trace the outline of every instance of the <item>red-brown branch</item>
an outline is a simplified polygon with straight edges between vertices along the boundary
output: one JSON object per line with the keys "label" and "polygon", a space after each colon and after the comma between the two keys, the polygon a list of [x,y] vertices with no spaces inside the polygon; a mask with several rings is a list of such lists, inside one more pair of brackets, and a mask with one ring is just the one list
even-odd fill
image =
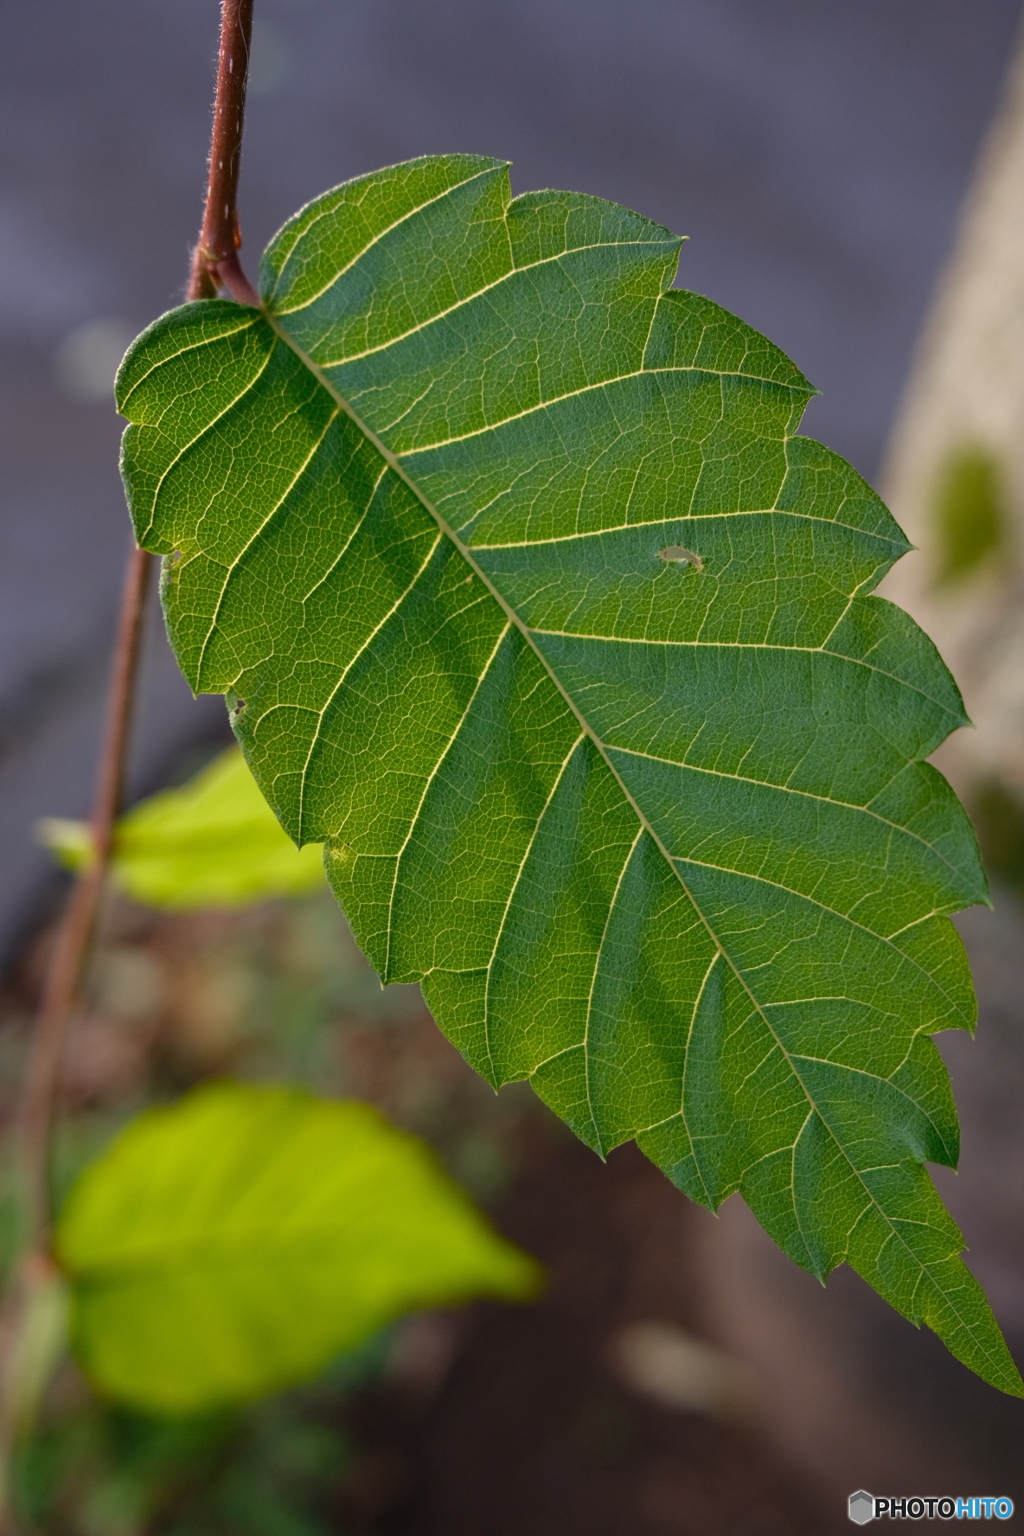
{"label": "red-brown branch", "polygon": [[140,653],[145,600],[153,558],[146,550],[134,549],[127,567],[91,823],[94,859],[76,882],[52,953],[26,1071],[21,1110],[21,1133],[26,1212],[26,1245],[30,1253],[41,1254],[48,1249],[50,1217],[50,1148],[63,1042],[67,1020],[74,1007],[94,931],[105,878],[112,851],[115,821],[121,805],[128,742]]}
{"label": "red-brown branch", "polygon": [[[0,1311],[0,1533],[11,1533],[10,1458],[18,1422],[33,1406],[19,1401],[18,1362],[19,1344],[41,1288],[53,1273],[51,1162],[64,1039],[88,963],[114,843],[115,824],[121,805],[148,587],[155,557],[137,548],[128,559],[91,823],[94,858],[76,882],[53,946],[40,1009],[31,1038],[17,1117],[26,1218],[21,1261],[12,1272]],[[240,302],[259,306],[259,299],[238,262],[239,235],[236,202],[254,0],[222,0],[220,46],[207,194],[200,236],[193,257],[188,290],[189,299],[211,297],[222,288]]]}
{"label": "red-brown branch", "polygon": [[[58,933],[48,969],[40,1011],[32,1035],[19,1112],[19,1124],[27,1226],[24,1249],[30,1261],[48,1255],[51,1223],[51,1148],[64,1037],[86,968],[113,847],[114,829],[121,802],[147,591],[154,556],[135,548],[130,557],[126,575],[92,817],[93,860],[76,883]],[[223,287],[241,302],[258,305],[259,299],[239,266],[236,202],[254,0],[222,0],[220,45],[206,204],[199,240],[192,261],[188,298],[207,298]]]}

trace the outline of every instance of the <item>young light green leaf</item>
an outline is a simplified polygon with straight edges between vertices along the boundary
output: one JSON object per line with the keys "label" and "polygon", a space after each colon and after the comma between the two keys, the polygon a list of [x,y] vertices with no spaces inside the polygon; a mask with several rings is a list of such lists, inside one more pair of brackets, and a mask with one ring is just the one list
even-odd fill
{"label": "young light green leaf", "polygon": [[218,300],[186,305],[160,320],[131,349],[119,377],[126,482],[140,542],[166,555],[164,597],[172,644],[194,689],[228,692],[234,725],[259,784],[294,839],[328,843],[328,873],[360,942],[385,980],[420,980],[440,1025],[493,1084],[524,1077],[599,1152],[633,1137],[684,1191],[713,1208],[737,1189],[787,1253],[818,1276],[847,1260],[911,1320],[930,1324],[958,1356],[1002,1389],[1021,1392],[1020,1380],[922,1163],[956,1161],[957,1127],[946,1074],[929,1034],[974,1023],[970,976],[948,913],[987,897],[972,831],[948,785],[924,760],[965,719],[958,692],[930,643],[903,612],[869,594],[908,545],[882,503],[845,462],[795,431],[812,388],[781,351],[705,298],[671,288],[680,241],[629,210],[583,195],[547,191],[510,199],[506,166],[483,158],[447,156],[413,161],[344,185],[300,211],[263,257],[261,311]]}
{"label": "young light green leaf", "polygon": [[[136,806],[118,821],[111,871],[115,883],[130,898],[143,904],[170,909],[241,906],[278,896],[294,896],[320,887],[324,882],[322,852],[317,844],[298,849],[281,828],[237,747],[222,754],[184,786],[156,793]],[[91,840],[87,823],[50,818],[39,823],[40,837],[66,867],[85,868],[91,857]]]}
{"label": "young light green leaf", "polygon": [[89,823],[73,819],[53,817],[42,817],[35,823],[36,839],[50,851],[54,858],[63,868],[75,872],[79,872],[91,866],[94,861],[95,848]]}
{"label": "young light green leaf", "polygon": [[525,1300],[538,1289],[537,1264],[497,1235],[415,1138],[394,1128],[368,1105],[323,1101],[298,1090],[221,1084],[198,1089],[172,1107],[149,1110],[133,1122],[75,1185],[59,1221],[58,1258],[71,1283],[72,1340],[86,1372],[106,1395],[159,1412],[180,1413],[253,1397],[302,1380],[402,1312],[482,1296]]}

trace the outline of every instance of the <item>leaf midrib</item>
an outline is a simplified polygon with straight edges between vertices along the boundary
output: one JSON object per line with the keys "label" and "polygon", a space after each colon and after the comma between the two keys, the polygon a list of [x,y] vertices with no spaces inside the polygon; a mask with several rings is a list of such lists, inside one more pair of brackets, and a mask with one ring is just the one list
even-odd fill
{"label": "leaf midrib", "polygon": [[[269,309],[264,310],[267,321],[283,343],[287,345],[388,463],[470,567],[529,646],[582,729],[598,751],[640,823],[656,845],[686,895],[716,950],[720,953],[743,988],[801,1088],[811,1110],[816,1113],[864,1191],[868,1204],[876,1210],[891,1235],[905,1250],[914,1265],[940,1291],[926,1262],[916,1255],[876,1199],[846,1149],[833,1132],[763,1008],[680,873],[666,847],[611,762],[603,744],[535,642],[529,628],[475,560],[470,547],[465,545],[393,452],[363,420],[348,401],[288,333]],[[972,1327],[962,1322],[970,1335],[982,1347]],[[956,1312],[948,1295],[945,1301]]]}
{"label": "leaf midrib", "polygon": [[63,1254],[63,1262],[72,1277],[91,1283],[117,1284],[143,1280],[161,1281],[199,1266],[205,1272],[211,1263],[226,1267],[242,1265],[251,1270],[255,1253],[276,1263],[307,1260],[306,1248],[310,1246],[322,1255],[325,1249],[358,1256],[366,1234],[346,1242],[336,1210],[320,1218],[307,1219],[283,1230],[280,1223],[253,1222],[224,1233],[223,1224],[176,1239],[147,1239],[117,1251],[108,1249],[102,1263]]}
{"label": "leaf midrib", "polygon": [[[269,324],[279,338],[299,359],[375,448],[434,520],[441,534],[451,542],[532,650],[587,737],[595,746],[642,826],[650,835],[704,924],[716,947],[743,985],[759,1013],[763,1015],[760,1005],[744,981],[742,973],[730,957],[676,867],[676,861],[628,788],[608,754],[610,750],[575,702],[533,637],[533,632],[473,557],[471,546],[466,545],[407,470],[398,457],[360,416],[344,395],[326,378],[317,364],[278,322],[274,313],[268,309],[264,313]],[[856,927],[864,927],[840,913],[833,914]],[[863,929],[882,942],[887,942],[871,930]],[[780,1040],[779,1045],[789,1061],[789,1056]],[[819,902],[814,902],[824,910],[833,911]]]}

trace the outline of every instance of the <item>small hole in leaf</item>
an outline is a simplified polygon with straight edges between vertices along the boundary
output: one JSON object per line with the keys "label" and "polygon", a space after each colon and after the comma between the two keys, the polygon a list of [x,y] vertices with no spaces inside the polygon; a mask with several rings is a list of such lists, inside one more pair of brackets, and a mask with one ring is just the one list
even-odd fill
{"label": "small hole in leaf", "polygon": [[680,545],[671,545],[659,551],[659,557],[663,560],[670,563],[687,563],[693,565],[695,569],[699,571],[703,570],[703,561],[698,554]]}

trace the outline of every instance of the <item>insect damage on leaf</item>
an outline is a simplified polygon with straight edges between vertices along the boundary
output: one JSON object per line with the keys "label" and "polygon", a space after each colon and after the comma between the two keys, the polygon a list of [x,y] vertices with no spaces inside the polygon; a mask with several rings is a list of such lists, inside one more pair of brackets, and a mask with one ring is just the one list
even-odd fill
{"label": "insect damage on leaf", "polygon": [[[909,545],[879,499],[844,461],[796,431],[812,387],[778,348],[704,297],[672,287],[680,240],[624,207],[552,190],[511,197],[504,163],[446,155],[393,167],[335,188],[291,219],[264,253],[260,311],[217,300],[187,305],[158,320],[131,349],[119,377],[126,481],[139,539],[154,552],[184,551],[164,604],[173,646],[195,690],[242,692],[248,707],[234,725],[260,786],[293,839],[326,842],[328,874],[362,946],[385,980],[420,981],[441,1027],[492,1084],[524,1077],[599,1152],[633,1137],[684,1191],[712,1208],[738,1190],[783,1249],[816,1275],[848,1261],[911,1320],[930,1324],[961,1359],[1008,1392],[1022,1385],[923,1163],[955,1163],[958,1131],[946,1073],[929,1034],[974,1024],[971,978],[949,914],[987,897],[972,830],[947,783],[924,759],[965,719],[958,692],[926,636],[872,589]],[[672,579],[664,564],[701,562],[701,581]]]}
{"label": "insect damage on leaf", "polygon": [[679,545],[671,545],[659,551],[659,558],[669,563],[690,563],[698,572],[703,570],[703,562],[700,556],[693,551]]}

